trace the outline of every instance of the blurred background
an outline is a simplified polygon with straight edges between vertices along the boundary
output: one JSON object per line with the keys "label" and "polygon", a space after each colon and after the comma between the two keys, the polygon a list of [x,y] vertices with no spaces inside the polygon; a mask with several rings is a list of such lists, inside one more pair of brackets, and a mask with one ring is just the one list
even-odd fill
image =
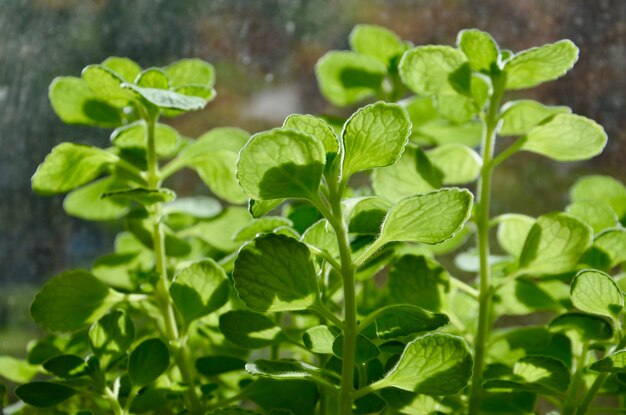
{"label": "blurred background", "polygon": [[[287,114],[295,112],[347,115],[354,109],[335,109],[320,96],[313,70],[317,59],[330,49],[348,49],[348,32],[359,22],[384,25],[415,44],[453,44],[460,29],[475,27],[490,32],[502,47],[516,51],[565,38],[572,39],[581,49],[579,62],[565,78],[508,98],[530,97],[548,104],[569,105],[575,112],[595,119],[606,128],[610,140],[603,154],[587,162],[560,164],[530,153],[519,154],[498,169],[494,185],[493,213],[514,212],[536,215],[565,207],[568,189],[578,177],[591,173],[609,174],[626,182],[626,0],[196,0],[176,1],[154,0],[0,0],[0,354],[23,355],[26,341],[38,331],[27,314],[31,299],[44,280],[67,268],[89,267],[95,258],[112,250],[113,239],[122,224],[85,222],[67,216],[62,209],[63,196],[39,197],[30,190],[30,176],[53,146],[65,140],[107,147],[110,130],[64,125],[56,116],[48,103],[47,88],[54,77],[64,75],[78,76],[83,67],[111,56],[131,57],[144,67],[163,66],[182,57],[199,57],[216,65],[218,97],[204,110],[171,121],[184,134],[193,138],[216,126],[237,126],[254,132],[280,125]],[[208,193],[194,173],[184,173],[167,184],[181,195]]]}

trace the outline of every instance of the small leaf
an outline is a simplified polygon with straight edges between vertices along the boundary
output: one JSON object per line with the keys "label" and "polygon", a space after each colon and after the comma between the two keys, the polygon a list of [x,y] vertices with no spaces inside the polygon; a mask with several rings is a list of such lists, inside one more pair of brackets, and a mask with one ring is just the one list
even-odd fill
{"label": "small leaf", "polygon": [[[366,337],[362,335],[358,335],[356,338],[355,353],[355,362],[358,364],[363,364],[379,356],[380,352],[379,348],[370,340]],[[343,334],[338,335],[333,342],[332,349],[334,355],[343,360],[344,339],[345,341]]]}
{"label": "small leaf", "polygon": [[199,59],[183,59],[166,66],[164,70],[170,80],[172,86],[175,87],[194,84],[204,85],[211,87],[215,84],[215,70],[212,65]]}
{"label": "small leaf", "polygon": [[226,274],[220,266],[211,259],[206,259],[187,266],[176,274],[169,290],[173,303],[184,319],[187,324],[196,319],[209,314],[219,309],[227,302],[229,290],[227,278]]}
{"label": "small leaf", "polygon": [[503,249],[509,254],[515,257],[519,257],[521,253],[530,230],[535,223],[535,219],[529,216],[518,214],[506,214],[498,217],[499,221],[497,235],[498,242]]}
{"label": "small leaf", "polygon": [[598,201],[608,203],[621,220],[626,214],[626,186],[619,181],[609,176],[592,175],[583,177],[576,182],[570,191],[571,198],[574,202],[586,200],[593,201]]}
{"label": "small leaf", "polygon": [[570,204],[566,208],[566,213],[576,217],[589,225],[593,228],[595,235],[606,229],[615,227],[619,224],[619,219],[613,209],[607,203],[597,200],[581,200]]}
{"label": "small leaf", "polygon": [[262,200],[284,198],[307,198],[316,197],[324,168],[325,158],[325,152],[321,142],[307,134],[287,129],[276,129],[253,135],[241,151],[237,165],[237,177],[243,190],[253,198]]}
{"label": "small leaf", "polygon": [[215,217],[222,211],[222,207],[218,200],[211,197],[198,195],[190,197],[179,198],[164,205],[162,209],[164,215],[180,214],[184,215],[188,215],[195,218],[206,219]]}
{"label": "small leaf", "polygon": [[84,360],[78,356],[69,354],[64,354],[53,357],[45,362],[43,365],[44,369],[55,376],[62,378],[71,378],[80,376],[86,373],[86,364]]}
{"label": "small leaf", "polygon": [[479,71],[490,72],[492,64],[496,64],[499,54],[499,50],[498,46],[490,34],[476,29],[465,29],[458,33],[457,40],[457,45],[463,52],[466,56],[473,70]]}
{"label": "small leaf", "polygon": [[331,257],[340,257],[335,231],[334,230],[326,219],[320,219],[306,230],[302,236],[301,241],[309,245],[312,245],[317,248],[328,253]]}
{"label": "small leaf", "polygon": [[[142,121],[138,121],[118,128],[111,134],[111,142],[116,146],[120,148],[136,148],[145,149],[147,140],[146,135],[146,124]],[[178,150],[180,142],[180,134],[173,128],[165,124],[157,123],[154,130],[155,140],[155,147],[157,155],[164,157],[171,156]]]}
{"label": "small leaf", "polygon": [[281,329],[269,318],[262,314],[244,310],[234,310],[221,315],[219,319],[219,327],[225,338],[232,343],[242,348],[251,349],[263,348],[280,342],[283,338]]}
{"label": "small leaf", "polygon": [[549,325],[551,330],[559,332],[571,333],[575,333],[579,339],[586,342],[595,341],[601,341],[613,339],[613,329],[609,321],[601,317],[584,313],[570,312],[556,317]]}
{"label": "small leaf", "polygon": [[131,384],[138,386],[144,386],[154,381],[166,371],[169,366],[169,350],[164,342],[156,338],[152,338],[144,341],[133,350],[130,355],[128,365],[128,374]]}
{"label": "small leaf", "polygon": [[332,372],[312,365],[307,363],[291,360],[281,360],[277,361],[263,360],[259,360],[246,364],[246,370],[249,374],[277,379],[304,379],[313,381],[318,384],[333,389],[337,389],[340,382],[339,376]]}
{"label": "small leaf", "polygon": [[33,190],[40,194],[48,195],[67,192],[98,177],[107,167],[117,162],[118,157],[113,154],[95,147],[70,143],[63,143],[54,147],[52,151],[40,165],[32,178],[32,184]]}
{"label": "small leaf", "polygon": [[427,152],[427,156],[433,166],[443,174],[442,185],[455,185],[469,183],[475,181],[478,177],[480,173],[482,165],[482,161],[479,155],[473,149],[461,144],[443,144]]}
{"label": "small leaf", "polygon": [[400,304],[410,304],[430,310],[435,311],[439,311],[444,307],[446,295],[449,291],[449,274],[438,262],[425,256],[405,255],[394,261],[389,272],[388,281],[388,286],[391,300]]}
{"label": "small leaf", "polygon": [[4,378],[12,382],[19,383],[25,383],[31,380],[38,372],[37,366],[31,361],[26,361],[10,356],[0,356],[0,377]]}
{"label": "small leaf", "polygon": [[122,200],[101,199],[102,194],[112,191],[127,187],[127,185],[119,181],[114,177],[107,177],[93,182],[72,191],[68,194],[64,200],[63,205],[65,212],[72,216],[94,221],[104,221],[117,219],[122,217],[129,212],[129,204]]}
{"label": "small leaf", "polygon": [[129,82],[133,82],[137,76],[141,71],[141,67],[137,63],[132,60],[128,58],[120,57],[110,57],[103,61],[101,65],[113,71],[125,81]]}
{"label": "small leaf", "polygon": [[455,394],[465,387],[471,375],[473,362],[467,343],[460,337],[443,333],[434,333],[419,337],[407,344],[398,362],[384,378],[374,383],[371,387],[378,389],[389,386],[416,393],[421,393],[429,395],[451,395]]}
{"label": "small leaf", "polygon": [[608,229],[596,237],[593,243],[593,248],[601,250],[605,254],[608,259],[607,267],[612,268],[626,261],[626,229],[620,228]]}
{"label": "small leaf", "polygon": [[419,46],[404,53],[399,65],[399,73],[404,83],[414,92],[421,95],[434,95],[443,90],[452,91],[452,87],[449,83],[448,79],[449,75],[455,71],[467,61],[464,53],[450,46],[437,46],[430,45],[426,46]]}
{"label": "small leaf", "polygon": [[310,135],[316,138],[322,142],[326,152],[326,157],[327,163],[338,153],[339,141],[332,128],[330,125],[320,118],[310,115],[293,114],[288,116],[283,123],[283,128],[293,129]]}
{"label": "small leaf", "polygon": [[608,275],[600,271],[594,270],[583,270],[576,275],[571,284],[571,297],[573,305],[580,310],[590,313],[616,319],[624,306],[624,295],[613,279]]}
{"label": "small leaf", "polygon": [[591,369],[599,372],[620,373],[626,373],[626,350],[621,350],[606,357],[594,363],[590,367]]}
{"label": "small leaf", "polygon": [[111,290],[86,270],[71,270],[55,276],[44,285],[33,301],[30,311],[33,318],[40,327],[53,331],[73,331],[97,320],[106,313],[109,308],[122,299],[122,295]]}
{"label": "small leaf", "polygon": [[373,168],[391,165],[399,158],[407,143],[411,128],[409,117],[405,109],[397,104],[389,104],[382,102],[378,102],[359,109],[347,120],[342,135],[342,140],[345,152],[343,160],[343,167],[342,176],[346,178],[357,172]]}
{"label": "small leaf", "polygon": [[346,106],[360,101],[377,93],[387,72],[386,66],[374,58],[353,52],[343,51],[332,51],[327,53],[317,62],[315,70],[318,83],[321,92],[328,101],[337,106]]}
{"label": "small leaf", "polygon": [[508,136],[523,135],[527,133],[534,127],[540,124],[550,117],[559,114],[571,114],[571,108],[563,106],[546,106],[536,101],[530,100],[508,101],[502,108],[502,113],[500,117],[502,124],[499,130],[499,135]]}
{"label": "small leaf", "polygon": [[207,356],[197,359],[195,366],[200,373],[206,376],[215,376],[234,371],[244,370],[245,366],[245,361],[235,357],[229,356],[224,356],[215,355],[211,356]]}
{"label": "small leaf", "polygon": [[136,78],[134,83],[138,86],[146,88],[154,88],[159,89],[168,90],[170,86],[170,82],[167,75],[162,69],[158,68],[148,68],[139,74]]}
{"label": "small leaf", "polygon": [[385,219],[379,240],[384,243],[394,241],[420,242],[428,244],[435,244],[450,238],[460,229],[470,216],[473,198],[471,193],[464,189],[444,189],[429,193],[413,196],[402,200],[392,207]]}
{"label": "small leaf", "polygon": [[506,89],[521,89],[530,88],[545,82],[557,79],[562,76],[571,69],[578,59],[579,50],[571,40],[562,40],[555,43],[529,49],[521,52],[513,56],[506,64],[504,69],[507,75]]}
{"label": "small leaf", "polygon": [[[371,324],[375,324],[376,335],[383,340],[395,339],[420,333],[434,330],[447,324],[449,321],[448,317],[444,314],[427,311],[415,306],[406,304],[388,306],[378,309],[366,318]],[[361,330],[365,329],[368,325],[362,325]]]}
{"label": "small leaf", "polygon": [[89,340],[91,348],[100,361],[103,368],[107,368],[111,362],[126,354],[135,338],[135,327],[131,318],[123,310],[113,310],[102,318],[89,329]]}
{"label": "small leaf", "polygon": [[145,206],[149,206],[158,203],[162,203],[169,202],[175,199],[176,195],[172,190],[164,188],[158,189],[136,188],[131,189],[122,189],[104,193],[102,194],[101,198],[126,199],[131,200]]}
{"label": "small leaf", "polygon": [[524,390],[549,395],[560,395],[568,389],[570,381],[570,376],[568,368],[560,361],[553,358],[542,356],[529,356],[522,359],[515,364],[513,376],[506,380],[490,380],[485,383],[485,389],[513,389]]}
{"label": "small leaf", "polygon": [[348,219],[348,231],[351,233],[377,235],[380,231],[382,223],[392,204],[381,198],[375,197],[364,197],[344,200],[344,214]]}
{"label": "small leaf", "polygon": [[174,109],[184,111],[192,111],[202,109],[212,99],[215,94],[214,93],[209,97],[207,99],[183,94],[172,91],[152,88],[145,88],[137,86],[133,84],[123,83],[122,87],[129,89],[136,93],[150,103],[160,108],[167,109]]}
{"label": "small leaf", "polygon": [[590,227],[572,216],[560,212],[539,217],[529,231],[519,259],[520,268],[529,273],[548,274],[558,274],[575,270],[576,264],[583,253],[588,249],[591,244],[592,231]]}
{"label": "small leaf", "polygon": [[352,30],[349,37],[350,46],[352,50],[360,54],[374,58],[389,68],[393,68],[394,60],[397,64],[397,60],[407,48],[406,44],[394,33],[383,27],[374,25],[358,24]]}
{"label": "small leaf", "polygon": [[95,94],[99,98],[117,107],[123,107],[133,98],[132,94],[122,88],[123,79],[116,73],[101,65],[89,65],[82,70],[81,76],[86,82],[89,87]]}
{"label": "small leaf", "polygon": [[526,135],[521,149],[544,155],[558,161],[572,161],[589,159],[601,153],[606,144],[607,138],[605,131],[601,126],[592,120],[578,115],[570,114],[558,114],[549,121],[534,128]]}
{"label": "small leaf", "polygon": [[482,132],[482,128],[479,122],[475,121],[471,121],[459,124],[451,122],[445,119],[437,119],[421,126],[415,131],[414,140],[419,143],[434,144],[445,144],[456,143],[465,145],[471,147],[475,147],[480,145]]}
{"label": "small leaf", "polygon": [[270,233],[280,227],[290,227],[294,224],[289,219],[278,216],[267,216],[262,218],[256,219],[249,224],[243,227],[234,235],[233,239],[239,242],[243,242],[251,240],[260,235]]}
{"label": "small leaf", "polygon": [[233,236],[243,227],[248,225],[252,220],[249,214],[245,208],[235,207],[227,207],[221,214],[210,219],[198,222],[197,224],[179,233],[180,237],[195,236],[212,247],[222,252],[229,253],[238,249],[242,244],[233,240]]}
{"label": "small leaf", "polygon": [[209,157],[201,158],[195,158],[191,167],[195,169],[201,179],[205,184],[214,194],[222,199],[234,204],[240,204],[246,201],[247,197],[239,186],[235,175],[235,171],[237,159],[236,153],[229,151],[214,151]]}
{"label": "small leaf", "polygon": [[15,395],[27,404],[35,407],[44,408],[56,405],[68,399],[74,395],[76,391],[70,387],[59,384],[48,382],[42,382],[38,381],[21,385],[16,388]]}
{"label": "small leaf", "polygon": [[333,330],[334,327],[329,327],[324,325],[320,325],[309,328],[305,331],[302,337],[305,345],[311,352],[321,354],[333,354],[333,345],[339,333],[338,329]]}
{"label": "small leaf", "polygon": [[240,297],[248,307],[255,311],[261,312],[270,311],[286,311],[303,310],[310,307],[316,302],[318,294],[317,276],[308,247],[295,239],[281,235],[273,234],[268,234],[257,238],[243,247],[235,261],[233,275],[235,287]]}

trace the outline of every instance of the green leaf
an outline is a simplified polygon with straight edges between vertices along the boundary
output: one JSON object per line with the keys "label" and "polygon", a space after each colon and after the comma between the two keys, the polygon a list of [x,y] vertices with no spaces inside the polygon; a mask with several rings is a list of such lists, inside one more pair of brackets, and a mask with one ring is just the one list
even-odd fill
{"label": "green leaf", "polygon": [[377,235],[380,231],[382,223],[387,213],[392,205],[384,199],[377,197],[363,197],[359,198],[346,199],[343,201],[344,205],[344,215],[347,219],[349,232],[362,234]]}
{"label": "green leaf", "polygon": [[125,215],[129,210],[129,204],[122,200],[102,199],[102,194],[127,187],[127,185],[119,181],[114,177],[107,177],[93,182],[70,192],[65,198],[63,204],[64,211],[69,215],[92,221],[104,221],[117,219]]}
{"label": "green leaf", "polygon": [[120,109],[101,99],[90,89],[87,83],[83,79],[74,77],[58,77],[54,79],[49,88],[49,99],[54,110],[63,122],[70,124],[82,124],[99,126],[104,127],[114,127],[119,126],[122,122],[122,114]]}
{"label": "green leaf", "polygon": [[372,185],[376,194],[389,200],[395,202],[412,195],[429,192],[441,187],[442,181],[442,172],[437,168],[433,164],[421,148],[416,148],[412,146],[407,146],[400,159],[392,165],[382,168],[374,170],[372,174]]}
{"label": "green leaf", "polygon": [[308,246],[292,238],[281,235],[268,234],[257,238],[243,247],[235,261],[233,275],[236,290],[243,301],[252,310],[260,312],[271,311],[286,311],[303,310],[310,307],[317,301],[318,293],[317,277]]}
{"label": "green leaf", "polygon": [[593,243],[593,248],[598,249],[604,253],[608,260],[607,268],[612,268],[626,261],[626,230],[622,228],[618,228],[616,229],[608,229],[596,237]]}
{"label": "green leaf", "polygon": [[263,348],[275,344],[280,343],[283,339],[283,335],[281,329],[271,320],[262,314],[244,310],[236,310],[222,314],[219,318],[219,327],[225,338],[232,343],[242,348],[251,349]]}
{"label": "green leaf", "polygon": [[203,375],[211,377],[234,371],[244,370],[245,366],[245,361],[235,357],[229,356],[213,355],[200,358],[196,360],[195,368]]}
{"label": "green leaf", "polygon": [[148,68],[139,74],[136,79],[134,83],[138,86],[148,88],[154,88],[158,89],[167,90],[170,88],[170,82],[167,75],[162,69],[158,68]]}
{"label": "green leaf", "polygon": [[329,222],[325,219],[321,219],[306,230],[302,236],[301,241],[309,245],[311,245],[323,251],[325,251],[332,257],[339,257],[339,252],[336,234]]}
{"label": "green leaf", "polygon": [[161,208],[164,215],[180,214],[184,215],[188,215],[195,218],[206,219],[212,218],[216,216],[222,211],[222,207],[218,200],[207,196],[198,195],[189,197],[179,198],[166,204]]}
{"label": "green leaf", "polygon": [[359,24],[354,27],[351,32],[349,38],[351,49],[356,52],[376,59],[388,68],[392,68],[402,54],[407,48],[406,44],[394,33],[383,27],[373,25]]}
{"label": "green leaf", "polygon": [[581,200],[570,204],[566,208],[566,213],[576,217],[591,226],[595,234],[597,234],[606,229],[615,227],[619,224],[619,219],[613,209],[607,203],[597,200],[593,201],[589,200]]}
{"label": "green leaf", "polygon": [[442,91],[452,91],[452,87],[449,83],[448,79],[451,74],[467,61],[464,53],[450,46],[437,46],[429,45],[427,46],[419,46],[404,53],[399,65],[399,71],[402,81],[414,92],[421,95],[434,95]]}
{"label": "green leaf", "polygon": [[395,408],[400,414],[415,415],[451,414],[461,410],[460,406],[456,401],[433,397],[426,395],[419,395],[399,389],[393,388],[388,388],[380,391],[380,394],[391,408]]}
{"label": "green leaf", "polygon": [[551,330],[559,332],[572,333],[576,335],[578,339],[585,342],[611,340],[613,337],[613,329],[609,321],[601,317],[584,313],[570,312],[556,317],[549,325]]}
{"label": "green leaf", "polygon": [[249,241],[262,234],[270,233],[280,227],[290,227],[294,224],[289,219],[278,216],[267,216],[262,218],[256,219],[249,224],[243,227],[235,234],[233,238],[235,241],[242,242]]}
{"label": "green leaf", "polygon": [[442,185],[455,185],[469,183],[475,181],[479,176],[482,166],[482,161],[479,155],[472,149],[464,145],[451,143],[438,146],[427,152],[427,156],[433,166],[443,174]]}
{"label": "green leaf", "polygon": [[133,201],[145,206],[149,206],[155,204],[169,202],[175,199],[176,195],[172,190],[164,188],[159,189],[137,188],[131,189],[123,189],[107,192],[102,194],[101,198],[124,199]]}
{"label": "green leaf", "polygon": [[86,369],[87,367],[85,361],[79,356],[68,354],[64,354],[53,357],[45,362],[43,365],[44,369],[55,376],[66,379],[80,376],[86,373]]}
{"label": "green leaf", "polygon": [[609,275],[597,270],[583,270],[576,275],[571,284],[571,297],[573,305],[577,308],[581,310],[589,313],[608,317],[616,320],[624,305],[624,295],[613,279]]}
{"label": "green leaf", "polygon": [[447,119],[455,123],[460,124],[470,121],[478,111],[478,109],[471,98],[453,91],[452,92],[442,91],[436,95],[437,106],[441,115]]}
{"label": "green leaf", "polygon": [[195,225],[180,232],[179,236],[183,237],[190,236],[194,236],[199,238],[212,247],[222,252],[230,253],[238,249],[242,244],[233,240],[233,236],[243,227],[249,224],[252,219],[245,208],[235,207],[228,207],[220,215],[200,222]]}
{"label": "green leaf", "polygon": [[[380,308],[367,316],[367,322],[364,322],[360,329],[363,330],[371,324],[375,325],[376,335],[383,340],[395,339],[420,333],[427,331],[431,331],[448,324],[449,318],[444,314],[431,312],[412,305],[404,304],[399,305],[393,305]],[[424,296],[428,295],[425,292]]]}
{"label": "green leaf", "polygon": [[[116,146],[120,148],[137,148],[146,149],[146,125],[144,121],[138,121],[118,128],[111,134],[111,142]],[[178,149],[180,144],[180,135],[175,129],[165,124],[157,123],[154,130],[155,138],[155,147],[157,155],[164,157],[172,156]]]}
{"label": "green leaf", "polygon": [[320,118],[309,115],[294,114],[287,117],[283,124],[283,128],[293,129],[310,135],[321,141],[326,151],[326,168],[328,169],[338,152],[339,146],[339,140],[330,125]]}
{"label": "green leaf", "polygon": [[229,287],[226,274],[222,268],[213,260],[209,258],[192,264],[177,273],[174,278],[169,290],[173,303],[184,319],[187,324],[196,319],[212,313],[222,307],[228,300]]}
{"label": "green leaf", "polygon": [[409,304],[424,308],[429,310],[438,311],[444,307],[446,294],[449,290],[449,275],[445,269],[433,259],[424,256],[404,255],[393,263],[388,276],[388,286],[391,300],[397,303]]}
{"label": "green leaf", "polygon": [[457,47],[463,51],[467,58],[472,69],[478,71],[490,72],[493,64],[497,63],[499,52],[498,46],[490,34],[476,29],[467,29],[459,32],[457,39]]}
{"label": "green leaf", "polygon": [[109,308],[122,299],[122,295],[111,290],[86,270],[71,270],[55,276],[45,284],[36,296],[31,306],[30,311],[33,318],[40,327],[52,331],[72,331],[83,327],[97,320],[107,312]]}
{"label": "green leaf", "polygon": [[481,124],[476,121],[471,121],[459,124],[443,119],[437,119],[420,126],[415,132],[415,141],[421,143],[442,145],[441,144],[457,143],[466,145],[470,147],[475,147],[479,145],[481,141],[482,129]]}
{"label": "green leaf", "polygon": [[113,71],[126,82],[133,82],[137,76],[141,71],[141,67],[137,63],[132,60],[128,58],[120,57],[110,57],[101,63],[101,65]]}
{"label": "green leaf", "polygon": [[342,176],[346,178],[357,172],[377,167],[383,167],[395,163],[402,153],[407,143],[411,128],[409,117],[405,109],[397,104],[388,104],[381,101],[364,107],[355,112],[346,122],[342,135],[342,140],[345,152],[343,159],[343,167]]}
{"label": "green leaf", "polygon": [[578,260],[591,244],[592,230],[588,225],[569,215],[561,213],[554,213],[539,217],[529,231],[521,253],[519,263],[524,272],[542,274],[558,274],[575,270]]}
{"label": "green leaf", "polygon": [[353,104],[377,93],[387,72],[386,66],[374,58],[357,53],[345,51],[330,51],[318,60],[315,69],[317,79],[322,95],[335,106],[345,106]]}
{"label": "green leaf", "polygon": [[98,322],[92,325],[89,331],[89,340],[91,348],[100,361],[103,368],[107,368],[109,364],[126,354],[135,338],[135,327],[131,318],[122,310],[114,310],[101,318]]}
{"label": "green leaf", "polygon": [[571,114],[558,114],[545,123],[535,127],[525,136],[521,149],[540,154],[559,161],[572,161],[589,159],[601,153],[607,141],[607,137],[603,128],[594,121],[582,116]]}
{"label": "green leaf", "polygon": [[167,346],[164,342],[157,338],[152,338],[144,341],[137,346],[130,354],[128,364],[128,374],[131,384],[138,386],[144,386],[154,381],[166,371],[169,366],[169,351]]}
{"label": "green leaf", "polygon": [[571,198],[574,202],[588,200],[593,202],[600,201],[609,204],[621,220],[626,214],[626,186],[619,181],[609,176],[592,175],[579,178],[570,191]]}
{"label": "green leaf", "polygon": [[509,380],[490,380],[485,383],[485,389],[518,389],[550,395],[560,395],[568,389],[570,381],[569,369],[560,361],[553,358],[542,356],[528,356],[518,361],[515,365],[513,374]]}
{"label": "green leaf", "polygon": [[199,59],[182,59],[167,66],[163,69],[169,78],[172,87],[195,84],[213,87],[215,80],[215,70],[212,65]]}
{"label": "green leaf", "polygon": [[[362,335],[357,335],[355,349],[355,362],[358,364],[363,364],[379,356],[381,352],[379,348],[370,340],[366,337]],[[334,355],[343,360],[344,339],[344,335],[341,334],[336,337],[333,343],[332,348]]]}
{"label": "green leaf", "polygon": [[95,147],[70,143],[63,143],[56,146],[40,165],[32,178],[32,189],[40,194],[48,195],[67,192],[98,177],[107,167],[117,162],[118,157],[113,154]]}
{"label": "green leaf", "polygon": [[[145,210],[142,208],[131,211],[126,218],[126,227],[129,232],[148,249],[153,250],[152,232],[153,228],[153,223]],[[191,250],[191,246],[188,242],[181,238],[188,235],[175,235],[173,231],[166,226],[163,226],[165,241],[165,252],[167,256],[183,257],[188,255]]]}
{"label": "green leaf", "polygon": [[535,222],[535,219],[529,216],[518,214],[506,214],[498,217],[498,226],[497,237],[499,245],[509,254],[515,257],[519,257],[521,253],[530,230],[533,226]]}
{"label": "green leaf", "polygon": [[626,350],[621,350],[610,355],[594,363],[590,367],[591,369],[599,372],[620,373],[626,373]]}
{"label": "green leaf", "polygon": [[263,200],[285,198],[317,198],[317,193],[324,169],[325,157],[325,152],[321,142],[307,134],[287,129],[275,129],[253,135],[241,151],[237,165],[237,177],[243,190],[253,198]]}
{"label": "green leaf", "polygon": [[530,88],[545,82],[557,79],[562,76],[571,69],[578,59],[579,50],[571,40],[562,40],[555,43],[529,49],[521,52],[513,56],[506,64],[504,68],[507,75],[506,89],[521,89]]}
{"label": "green leaf", "polygon": [[391,208],[384,222],[379,239],[380,243],[396,241],[419,242],[429,244],[435,244],[450,238],[459,231],[470,216],[473,198],[472,194],[468,190],[451,188],[413,196],[402,200]]}
{"label": "green leaf", "polygon": [[38,372],[37,366],[26,361],[10,356],[0,356],[0,376],[12,382],[19,383],[24,383],[30,381]]}
{"label": "green leaf", "polygon": [[333,327],[329,327],[325,325],[320,325],[309,328],[302,335],[303,342],[305,345],[311,352],[321,354],[333,354],[333,345],[337,337],[340,332]]}
{"label": "green leaf", "polygon": [[559,114],[571,114],[571,108],[563,106],[546,106],[534,100],[520,100],[507,102],[502,108],[500,117],[502,124],[499,130],[499,134],[503,136],[510,136],[523,135],[527,133],[534,127],[540,124],[552,116]]}
{"label": "green leaf", "polygon": [[130,92],[122,88],[123,79],[116,73],[101,65],[89,65],[82,70],[81,76],[97,97],[117,107],[122,107],[128,104],[133,97]]}
{"label": "green leaf", "polygon": [[521,279],[517,279],[514,281],[508,282],[498,288],[494,303],[497,314],[506,315],[523,315],[538,311],[550,311],[559,312],[564,309],[559,300],[557,287],[567,291],[567,286],[557,281],[534,282]]}
{"label": "green leaf", "polygon": [[314,382],[303,380],[286,380],[284,379],[276,380],[268,378],[258,378],[250,387],[246,392],[247,399],[252,401],[265,410],[265,415],[314,415],[320,394],[317,387]]}
{"label": "green leaf", "polygon": [[465,387],[471,375],[473,362],[468,345],[463,338],[445,333],[432,333],[419,337],[407,344],[399,360],[396,364],[384,378],[372,384],[371,388],[378,389],[389,386],[416,393],[421,393],[429,395],[451,395],[455,394]]}
{"label": "green leaf", "polygon": [[186,95],[172,91],[152,88],[145,88],[137,86],[133,84],[123,83],[121,87],[131,90],[143,98],[150,103],[160,108],[167,109],[174,109],[184,111],[192,111],[202,109],[215,95],[215,93],[205,99],[196,96]]}
{"label": "green leaf", "polygon": [[15,395],[27,404],[35,407],[44,408],[56,405],[68,399],[74,395],[76,391],[70,387],[55,383],[38,381],[21,385],[16,388]]}
{"label": "green leaf", "polygon": [[312,365],[307,363],[293,360],[281,360],[277,361],[263,360],[258,360],[245,365],[246,371],[253,375],[266,377],[276,379],[299,379],[310,380],[320,385],[333,389],[338,389],[340,382],[340,377],[333,372]]}

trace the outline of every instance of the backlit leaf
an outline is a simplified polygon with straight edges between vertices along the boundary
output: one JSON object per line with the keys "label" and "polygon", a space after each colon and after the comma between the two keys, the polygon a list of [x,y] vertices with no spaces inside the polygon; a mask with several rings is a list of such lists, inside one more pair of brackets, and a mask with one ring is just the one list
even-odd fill
{"label": "backlit leaf", "polygon": [[593,314],[604,316],[615,319],[624,307],[624,296],[621,290],[615,282],[609,275],[597,270],[583,270],[577,274],[571,284],[571,297],[573,305],[580,310]]}
{"label": "backlit leaf", "polygon": [[404,83],[414,92],[421,95],[433,95],[443,90],[447,90],[452,91],[452,87],[449,83],[448,79],[449,75],[460,67],[467,59],[462,51],[449,46],[437,46],[430,45],[426,46],[419,46],[405,53],[402,58],[399,65],[399,73]]}
{"label": "backlit leaf", "polygon": [[563,106],[546,106],[536,101],[530,100],[508,101],[502,108],[502,113],[500,117],[502,124],[499,130],[499,134],[505,136],[523,135],[527,133],[534,127],[541,123],[550,117],[559,114],[567,114],[571,113],[571,108]]}
{"label": "backlit leaf", "polygon": [[375,58],[389,68],[391,68],[394,61],[406,50],[407,46],[397,35],[386,28],[374,25],[359,24],[354,27],[350,34],[349,38],[351,49],[358,53]]}
{"label": "backlit leaf", "polygon": [[499,55],[499,50],[498,46],[492,37],[488,33],[475,29],[466,29],[458,33],[457,40],[457,47],[462,50],[466,56],[473,70],[489,72],[491,69],[491,65],[496,63]]}
{"label": "backlit leaf", "polygon": [[272,320],[262,314],[244,310],[234,310],[221,315],[219,319],[219,326],[221,331],[226,339],[239,347],[251,349],[261,348],[276,344],[283,340],[282,331]]}

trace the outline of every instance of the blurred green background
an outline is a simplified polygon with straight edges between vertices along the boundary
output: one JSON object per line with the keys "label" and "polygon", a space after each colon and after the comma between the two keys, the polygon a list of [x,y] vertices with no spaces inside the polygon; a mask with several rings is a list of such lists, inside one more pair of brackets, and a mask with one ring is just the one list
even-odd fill
{"label": "blurred green background", "polygon": [[[314,64],[329,49],[347,49],[349,32],[356,23],[382,24],[417,45],[432,43],[453,44],[459,29],[474,27],[490,32],[503,47],[516,51],[565,38],[572,39],[582,51],[576,68],[562,79],[527,92],[512,94],[508,98],[530,97],[550,104],[569,105],[575,112],[593,118],[606,128],[610,142],[602,155],[587,162],[561,164],[527,153],[518,155],[497,170],[494,186],[493,213],[516,212],[534,215],[563,208],[568,199],[567,189],[578,177],[591,172],[610,174],[626,182],[626,75],[626,1],[622,0],[411,0],[132,0],[0,0],[0,354],[22,355],[27,339],[37,333],[27,311],[34,292],[46,279],[66,268],[88,267],[96,257],[111,250],[114,235],[122,225],[118,223],[89,223],[66,216],[62,208],[63,197],[38,197],[30,190],[30,177],[51,148],[63,140],[107,146],[111,131],[64,125],[52,111],[47,98],[47,87],[56,75],[78,75],[84,66],[104,60],[108,56],[128,56],[144,66],[162,66],[183,57],[199,57],[216,65],[218,97],[205,110],[171,121],[186,136],[195,137],[216,126],[238,126],[253,132],[280,125],[287,114],[295,112],[349,114],[353,109],[334,109],[320,96],[314,76]],[[194,173],[185,173],[167,184],[181,195],[208,193]]]}

